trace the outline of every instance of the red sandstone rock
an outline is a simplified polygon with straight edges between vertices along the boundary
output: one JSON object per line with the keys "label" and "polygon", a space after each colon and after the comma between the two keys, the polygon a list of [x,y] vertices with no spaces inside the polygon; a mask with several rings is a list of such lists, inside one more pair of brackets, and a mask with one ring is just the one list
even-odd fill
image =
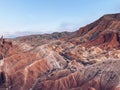
{"label": "red sandstone rock", "polygon": [[120,40],[119,41],[120,37],[119,32],[120,21],[119,17],[120,19],[120,14],[113,14],[109,15],[106,15],[102,17],[98,20],[86,26],[81,28],[77,31],[76,31],[70,36],[65,40],[67,40],[71,42],[71,43],[78,44],[83,44],[83,46],[88,47],[94,46],[98,46],[104,49],[115,48],[113,47],[118,48],[119,48]]}

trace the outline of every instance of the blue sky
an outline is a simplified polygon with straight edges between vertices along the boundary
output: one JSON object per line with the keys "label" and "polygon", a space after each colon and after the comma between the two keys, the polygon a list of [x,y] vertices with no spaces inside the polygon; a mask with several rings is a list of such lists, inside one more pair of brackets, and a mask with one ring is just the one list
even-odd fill
{"label": "blue sky", "polygon": [[0,36],[1,34],[9,36],[10,35],[16,35],[16,36],[28,34],[43,33],[49,33],[57,31],[59,32],[62,31],[74,31],[83,26],[92,22],[100,17],[105,14],[114,13],[120,13],[120,0],[0,0]]}

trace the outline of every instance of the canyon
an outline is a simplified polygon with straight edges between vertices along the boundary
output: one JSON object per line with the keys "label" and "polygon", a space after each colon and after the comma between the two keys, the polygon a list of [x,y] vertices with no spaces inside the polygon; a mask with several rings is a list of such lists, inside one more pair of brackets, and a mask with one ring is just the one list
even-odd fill
{"label": "canyon", "polygon": [[8,39],[1,37],[0,42],[0,90],[120,90],[120,72],[119,68],[120,64],[120,13],[116,14],[108,14],[103,16],[99,19],[92,23],[80,28],[80,29],[74,32],[62,32],[60,33],[56,32],[51,34],[33,35],[26,36],[14,38],[12,39]]}

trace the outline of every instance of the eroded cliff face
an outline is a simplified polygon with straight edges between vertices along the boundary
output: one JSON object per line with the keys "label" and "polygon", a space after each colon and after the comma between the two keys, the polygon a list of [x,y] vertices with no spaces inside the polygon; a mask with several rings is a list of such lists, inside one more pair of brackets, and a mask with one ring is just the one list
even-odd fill
{"label": "eroded cliff face", "polygon": [[33,86],[33,90],[120,90],[117,88],[120,88],[119,85],[119,70],[117,66],[119,66],[120,62],[119,60],[108,60],[106,61],[92,65],[86,67],[81,70],[75,71],[75,72],[70,74],[66,76],[64,76],[58,79],[50,79],[43,81],[38,80],[34,87]]}
{"label": "eroded cliff face", "polygon": [[[0,69],[1,69],[1,78],[0,76],[1,82],[1,88],[5,87],[11,90],[27,90],[31,89],[36,90],[69,90],[69,89],[73,90],[77,90],[81,89],[86,90],[90,89],[101,90],[100,88],[108,88],[110,87],[106,87],[100,86],[100,80],[104,72],[108,72],[110,70],[114,71],[115,75],[118,73],[116,77],[118,78],[119,76],[119,71],[116,66],[119,66],[120,50],[116,49],[108,50],[102,50],[101,48],[97,47],[86,48],[80,45],[77,46],[69,42],[62,41],[58,40],[36,47],[31,47],[26,49],[23,47],[21,47],[21,44],[12,42],[12,45],[9,50],[13,50],[15,47],[13,46],[19,46],[14,50],[20,50],[17,52],[12,52],[12,54],[7,52],[8,56],[3,59],[5,60],[1,60],[2,62]],[[118,64],[113,65],[111,64],[110,63],[114,61]],[[119,83],[116,84],[112,86],[114,87],[118,87]],[[113,67],[116,68],[115,71],[109,67]],[[105,63],[105,65],[102,64]],[[103,71],[100,70],[104,69],[103,70]],[[100,68],[97,67],[99,66]],[[109,89],[104,89],[107,90]]]}
{"label": "eroded cliff face", "polygon": [[[20,48],[21,44],[17,43],[13,43],[11,47],[10,46],[10,51],[9,50],[7,51],[8,55],[8,56],[3,58],[1,61],[2,62],[1,65],[0,70],[1,68],[1,73],[4,72],[6,78],[4,83],[2,83],[7,85],[6,87],[13,90],[29,90],[33,84],[36,80],[38,76],[42,76],[46,75],[46,74],[58,69],[62,69],[66,67],[67,63],[64,58],[57,53],[53,51],[46,45],[35,47],[25,49],[24,47]],[[13,46],[16,45],[18,46],[15,51],[17,50],[17,52],[12,52],[12,56],[10,52],[16,48]]]}
{"label": "eroded cliff face", "polygon": [[120,90],[120,85],[119,81],[120,77],[120,72],[119,68],[120,62],[120,52],[119,48],[120,42],[119,38],[120,38],[119,32],[120,22],[120,14],[114,14],[112,15],[106,15],[102,17],[98,20],[86,26],[75,32],[71,33],[54,33],[50,35],[42,35],[21,37],[14,39],[10,40],[1,38],[0,43],[0,90],[4,89],[13,90]]}

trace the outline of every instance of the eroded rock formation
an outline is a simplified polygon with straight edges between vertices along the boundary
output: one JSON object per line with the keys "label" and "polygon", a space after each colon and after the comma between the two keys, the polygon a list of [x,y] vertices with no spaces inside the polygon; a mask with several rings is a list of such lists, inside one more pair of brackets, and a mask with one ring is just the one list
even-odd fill
{"label": "eroded rock formation", "polygon": [[120,72],[119,68],[120,64],[120,52],[119,48],[120,44],[120,32],[119,34],[120,26],[120,14],[114,14],[110,15],[106,15],[102,17],[98,20],[86,26],[81,28],[77,31],[70,33],[66,32],[40,35],[36,35],[20,37],[13,39],[7,39],[1,38],[0,41],[0,90],[6,89],[11,90],[120,90]]}

